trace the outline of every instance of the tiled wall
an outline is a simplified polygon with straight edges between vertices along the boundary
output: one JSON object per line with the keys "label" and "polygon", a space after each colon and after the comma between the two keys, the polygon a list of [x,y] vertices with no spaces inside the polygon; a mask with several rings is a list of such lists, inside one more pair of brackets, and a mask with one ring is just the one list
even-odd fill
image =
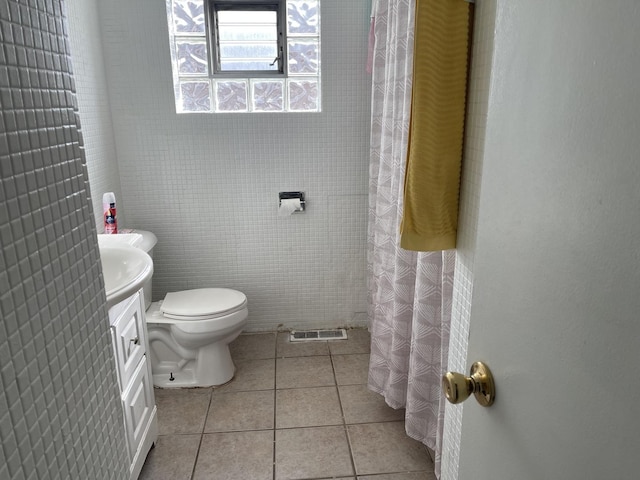
{"label": "tiled wall", "polygon": [[[280,326],[291,328],[308,328],[366,324],[366,298],[365,269],[370,100],[370,77],[365,73],[370,7],[369,1],[322,0],[322,63],[323,113],[306,114],[175,114],[165,4],[157,0],[99,2],[104,54],[127,226],[153,231],[160,240],[155,252],[154,298],[159,300],[168,291],[192,288],[225,286],[245,291],[249,300],[249,330],[272,330]],[[305,190],[309,205],[306,213],[282,218],[277,215],[278,191]]]}
{"label": "tiled wall", "polygon": [[16,1],[0,1],[0,416],[0,479],[48,478],[57,479],[123,479],[127,472],[124,430],[109,333],[109,325],[101,281],[93,215],[88,196],[86,172],[75,110],[76,103],[69,61],[69,46],[64,36],[65,25],[62,0]]}
{"label": "tiled wall", "polygon": [[66,0],[69,29],[69,36],[74,76],[76,82],[78,105],[81,119],[86,160],[92,194],[92,201],[96,224],[99,232],[103,233],[102,193],[112,191],[116,194],[118,211],[118,221],[126,224],[126,206],[122,197],[115,142],[111,120],[110,104],[106,81],[98,15],[98,0]]}
{"label": "tiled wall", "polygon": [[[454,284],[448,370],[467,373],[469,368],[467,353],[473,285],[478,216],[484,146],[493,45],[493,29],[495,22],[496,0],[483,0],[475,4],[475,19],[467,119],[464,162],[461,189],[459,229]],[[462,427],[463,405],[446,404],[441,473],[441,480],[457,480]]]}

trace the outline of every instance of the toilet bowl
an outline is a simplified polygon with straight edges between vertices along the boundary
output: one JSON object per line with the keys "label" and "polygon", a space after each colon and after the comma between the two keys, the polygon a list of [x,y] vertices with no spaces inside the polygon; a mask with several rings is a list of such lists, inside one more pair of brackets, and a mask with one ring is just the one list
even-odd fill
{"label": "toilet bowl", "polygon": [[[161,388],[180,387],[202,387],[222,385],[230,381],[236,372],[228,346],[242,331],[247,321],[248,314],[247,297],[241,292],[226,288],[206,288],[167,293],[163,301],[151,302],[152,283],[151,278],[143,287],[145,302],[149,350],[154,385]],[[153,258],[153,250],[157,242],[157,237],[151,232],[140,230],[133,230],[142,236],[142,242],[138,246],[144,250]]]}
{"label": "toilet bowl", "polygon": [[234,377],[235,369],[228,346],[241,332],[247,320],[248,312],[246,295],[238,291],[224,288],[206,288],[168,293],[163,301],[152,303],[146,315],[149,344],[154,385],[161,387],[192,387],[217,386],[228,382]]}

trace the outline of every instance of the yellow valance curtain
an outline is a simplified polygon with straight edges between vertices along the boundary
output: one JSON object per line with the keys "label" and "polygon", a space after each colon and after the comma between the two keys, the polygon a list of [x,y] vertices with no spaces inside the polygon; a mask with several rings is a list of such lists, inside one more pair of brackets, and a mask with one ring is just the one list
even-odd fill
{"label": "yellow valance curtain", "polygon": [[470,23],[472,6],[464,0],[416,0],[416,17],[414,40],[414,58],[411,115],[408,151],[404,190],[404,208],[401,226],[401,247],[408,250],[425,251],[435,251],[455,248],[456,242],[460,180],[465,114]]}

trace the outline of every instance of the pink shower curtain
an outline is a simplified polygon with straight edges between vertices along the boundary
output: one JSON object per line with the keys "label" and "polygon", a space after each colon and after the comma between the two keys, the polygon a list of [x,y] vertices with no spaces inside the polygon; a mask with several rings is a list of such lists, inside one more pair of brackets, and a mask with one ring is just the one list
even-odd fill
{"label": "pink shower curtain", "polygon": [[424,443],[436,452],[436,473],[439,477],[444,408],[440,379],[447,365],[455,251],[420,253],[400,249],[399,227],[402,211],[403,188],[409,129],[415,0],[374,0],[373,16],[374,34],[372,81],[372,105],[368,248],[369,315],[372,340],[368,387],[382,395],[392,408],[406,408],[405,424],[408,435]]}

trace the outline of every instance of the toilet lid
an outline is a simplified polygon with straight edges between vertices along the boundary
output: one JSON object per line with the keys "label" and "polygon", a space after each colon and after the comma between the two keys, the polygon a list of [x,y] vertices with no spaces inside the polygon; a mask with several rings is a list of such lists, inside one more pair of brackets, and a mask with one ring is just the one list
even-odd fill
{"label": "toilet lid", "polygon": [[245,307],[247,303],[246,296],[241,292],[235,290],[223,288],[206,288],[204,289],[197,289],[167,293],[160,309],[167,317],[181,318],[196,317],[193,319],[217,316],[221,316],[232,313]]}

